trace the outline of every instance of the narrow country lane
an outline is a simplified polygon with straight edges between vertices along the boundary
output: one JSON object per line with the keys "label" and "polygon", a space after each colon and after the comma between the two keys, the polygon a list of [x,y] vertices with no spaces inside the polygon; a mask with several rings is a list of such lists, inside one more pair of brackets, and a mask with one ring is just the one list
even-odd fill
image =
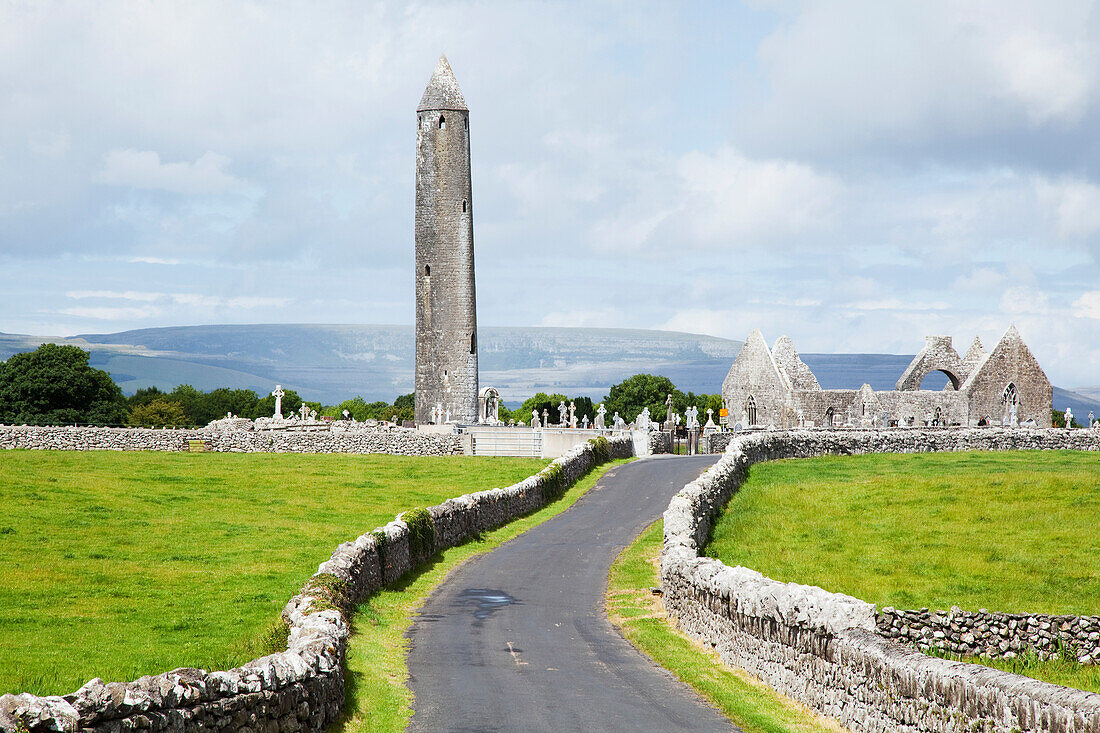
{"label": "narrow country lane", "polygon": [[411,730],[428,732],[489,731],[732,731],[732,724],[687,687],[638,652],[613,629],[602,608],[609,566],[620,551],[664,511],[671,497],[719,456],[678,457],[661,455],[612,469],[568,511],[455,570],[428,600],[410,631],[409,669],[415,700]]}

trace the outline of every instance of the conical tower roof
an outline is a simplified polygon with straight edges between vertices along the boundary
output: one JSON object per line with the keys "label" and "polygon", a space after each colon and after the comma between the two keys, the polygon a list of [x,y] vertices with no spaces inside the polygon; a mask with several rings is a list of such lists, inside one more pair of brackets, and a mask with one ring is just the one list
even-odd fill
{"label": "conical tower roof", "polygon": [[432,110],[457,110],[468,111],[463,96],[445,55],[441,55],[439,60],[417,108],[417,112]]}

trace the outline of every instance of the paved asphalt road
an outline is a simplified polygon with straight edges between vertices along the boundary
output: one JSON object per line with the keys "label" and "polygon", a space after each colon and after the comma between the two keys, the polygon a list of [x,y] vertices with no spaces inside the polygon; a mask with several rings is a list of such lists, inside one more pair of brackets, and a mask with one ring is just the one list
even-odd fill
{"label": "paved asphalt road", "polygon": [[629,645],[612,627],[602,608],[610,563],[631,540],[662,513],[671,497],[719,456],[677,457],[663,455],[613,468],[569,510],[454,571],[434,592],[409,631],[411,646],[408,661],[415,708],[410,730],[430,732],[485,731],[735,731],[731,723],[690,690]]}

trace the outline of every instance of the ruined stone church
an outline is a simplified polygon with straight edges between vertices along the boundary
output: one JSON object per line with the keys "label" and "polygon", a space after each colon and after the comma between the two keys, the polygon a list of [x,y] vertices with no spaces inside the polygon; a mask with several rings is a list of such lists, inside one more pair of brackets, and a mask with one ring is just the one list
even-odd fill
{"label": "ruined stone church", "polygon": [[[881,427],[932,425],[950,426],[1017,425],[1051,426],[1052,388],[1047,377],[1013,325],[989,353],[976,336],[963,358],[954,350],[950,336],[927,336],[925,347],[917,354],[891,391],[875,391],[866,383],[859,389],[822,389],[814,374],[800,358],[790,338],[782,335],[770,350],[759,330],[754,330],[745,341],[723,383],[722,396],[730,426],[786,428],[818,426]],[[942,390],[920,390],[921,382],[932,372],[943,372],[949,381]]]}

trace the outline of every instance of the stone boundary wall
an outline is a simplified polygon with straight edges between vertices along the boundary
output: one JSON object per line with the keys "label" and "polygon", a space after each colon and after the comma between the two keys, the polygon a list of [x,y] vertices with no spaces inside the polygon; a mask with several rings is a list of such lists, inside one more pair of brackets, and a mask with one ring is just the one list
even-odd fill
{"label": "stone boundary wall", "polygon": [[664,515],[664,545],[661,557],[662,592],[670,617],[689,635],[715,648],[723,662],[749,671],[774,688],[857,731],[880,732],[893,731],[941,733],[946,731],[1100,733],[1100,695],[1067,688],[981,666],[931,657],[880,635],[874,606],[858,599],[810,586],[775,581],[744,567],[731,568],[700,554],[715,517],[745,480],[751,465],[768,460],[836,454],[976,450],[1063,449],[1100,451],[1100,431],[971,429],[951,430],[906,429],[885,431],[773,431],[737,436],[716,465],[675,495]]}
{"label": "stone boundary wall", "polygon": [[[320,732],[340,716],[344,703],[344,666],[348,629],[347,609],[428,559],[431,555],[544,506],[608,456],[600,457],[590,442],[572,449],[535,475],[511,486],[463,495],[427,509],[434,531],[431,547],[418,540],[401,515],[384,526],[339,546],[281,612],[290,628],[287,651],[255,659],[233,670],[208,672],[197,669],[179,669],[127,683],[105,683],[96,677],[71,695],[42,697],[25,694],[0,696],[0,731],[107,733],[136,730],[185,732],[238,731],[246,733]],[[634,445],[629,437],[609,439],[610,458],[632,457]]]}
{"label": "stone boundary wall", "polygon": [[658,431],[654,431],[649,433],[648,437],[650,454],[668,454],[672,452],[672,436],[670,432]]}
{"label": "stone boundary wall", "polygon": [[886,607],[878,612],[876,618],[877,629],[884,637],[913,646],[922,651],[936,649],[961,655],[1011,659],[1025,653],[1032,653],[1042,659],[1066,655],[1084,665],[1100,664],[1100,616],[992,613],[982,609],[976,612],[963,611],[956,606],[947,612],[924,609],[907,611]]}
{"label": "stone boundary wall", "polygon": [[425,433],[403,428],[372,428],[350,431],[208,431],[200,429],[170,429],[75,427],[0,426],[0,449],[12,449],[89,451],[93,450],[178,452],[187,450],[188,441],[205,440],[214,452],[339,453],[366,454],[380,453],[404,455],[454,455],[463,453],[462,437],[448,433]]}

